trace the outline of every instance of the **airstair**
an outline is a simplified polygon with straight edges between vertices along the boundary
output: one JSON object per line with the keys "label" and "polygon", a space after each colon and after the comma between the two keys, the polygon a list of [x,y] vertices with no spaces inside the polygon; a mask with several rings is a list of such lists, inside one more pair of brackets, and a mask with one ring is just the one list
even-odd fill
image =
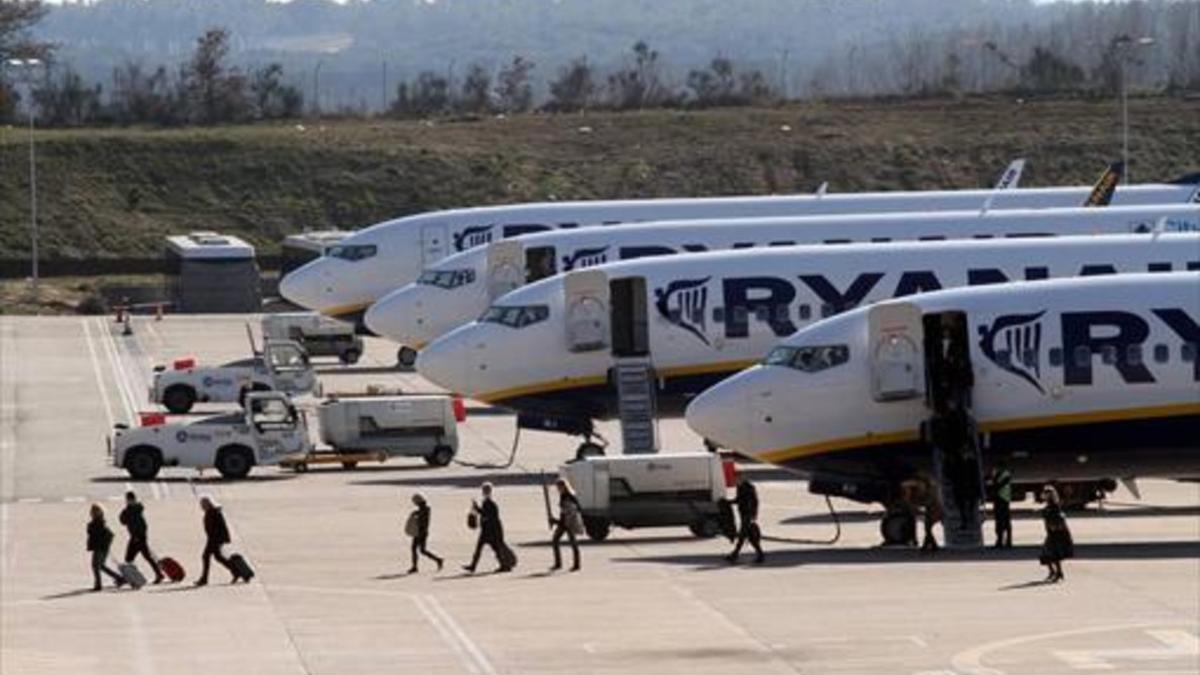
{"label": "airstair", "polygon": [[654,370],[647,358],[623,358],[618,360],[613,372],[618,398],[618,410],[624,454],[651,454],[659,452],[656,423],[656,386]]}

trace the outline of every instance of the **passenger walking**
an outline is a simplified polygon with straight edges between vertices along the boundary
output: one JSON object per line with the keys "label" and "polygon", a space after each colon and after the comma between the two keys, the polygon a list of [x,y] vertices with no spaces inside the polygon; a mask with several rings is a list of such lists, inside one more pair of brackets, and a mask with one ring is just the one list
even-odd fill
{"label": "passenger walking", "polygon": [[989,473],[988,490],[992,497],[996,540],[993,548],[1012,548],[1012,527],[1011,510],[1012,488],[1012,473],[1004,461],[1000,460]]}
{"label": "passenger walking", "polygon": [[471,513],[478,522],[479,534],[477,542],[471,562],[462,569],[474,573],[485,545],[490,547],[497,559],[499,565],[497,572],[506,572],[511,571],[513,565],[506,563],[504,551],[505,547],[503,529],[498,506],[492,498],[493,486],[490,482],[484,482],[481,488],[482,503],[472,502]]}
{"label": "passenger walking", "polygon": [[119,515],[119,522],[126,527],[129,536],[124,559],[125,563],[131,564],[139,554],[148,562],[155,575],[154,584],[160,584],[165,577],[158,563],[153,556],[148,545],[148,526],[144,512],[144,505],[138,501],[136,494],[132,491],[128,491],[125,496],[126,505]]}
{"label": "passenger walking", "polygon": [[568,539],[572,550],[573,560],[571,571],[580,571],[580,554],[577,537],[583,529],[581,508],[578,498],[569,484],[565,479],[559,478],[554,482],[559,493],[559,519],[551,519],[550,523],[554,528],[552,539],[554,559],[552,570],[559,570],[562,566],[560,547],[560,542],[564,534]]}
{"label": "passenger walking", "polygon": [[211,561],[213,558],[228,570],[232,576],[231,583],[235,583],[242,578],[234,569],[222,552],[222,547],[232,541],[221,507],[208,496],[200,498],[200,505],[203,511],[203,522],[206,539],[205,547],[202,553],[202,572],[200,578],[195,582],[195,586],[203,586],[207,584]]}
{"label": "passenger walking", "polygon": [[91,553],[91,567],[94,581],[92,591],[101,591],[101,572],[112,578],[117,588],[125,584],[123,577],[105,565],[114,536],[113,532],[107,526],[103,507],[97,503],[93,503],[90,508],[90,519],[86,528],[87,534],[86,550]]}
{"label": "passenger walking", "polygon": [[1048,582],[1057,582],[1064,579],[1062,560],[1073,557],[1073,541],[1062,510],[1059,495],[1053,486],[1048,485],[1043,488],[1042,497],[1045,503],[1042,513],[1046,534],[1039,561],[1049,569]]}
{"label": "passenger walking", "polygon": [[409,514],[405,529],[407,534],[412,537],[411,546],[411,566],[407,573],[413,574],[418,572],[418,565],[419,555],[423,555],[434,561],[438,567],[438,571],[442,570],[444,562],[442,558],[430,552],[427,547],[431,518],[431,510],[423,496],[419,493],[412,495],[412,501],[416,508]]}
{"label": "passenger walking", "polygon": [[764,562],[765,558],[761,545],[761,531],[757,522],[759,503],[756,488],[744,474],[739,474],[736,491],[735,502],[738,514],[739,524],[737,539],[734,549],[726,558],[729,563],[735,563],[740,553],[742,546],[748,541],[756,552],[755,563],[760,564]]}

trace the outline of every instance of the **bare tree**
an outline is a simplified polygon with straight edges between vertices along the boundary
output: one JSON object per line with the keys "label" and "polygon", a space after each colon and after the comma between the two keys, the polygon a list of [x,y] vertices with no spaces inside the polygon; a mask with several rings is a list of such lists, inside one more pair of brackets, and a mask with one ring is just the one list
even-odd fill
{"label": "bare tree", "polygon": [[496,92],[498,107],[502,110],[509,113],[516,113],[528,111],[532,108],[533,100],[533,91],[531,81],[531,72],[536,65],[522,56],[516,55],[511,62],[499,71]]}
{"label": "bare tree", "polygon": [[246,96],[247,80],[237,68],[230,68],[226,63],[229,51],[229,32],[223,27],[209,28],[197,39],[196,48],[191,59],[183,68],[183,80],[189,95],[193,120],[206,124],[239,120],[248,115],[249,107]]}
{"label": "bare tree", "polygon": [[469,68],[462,85],[459,106],[466,111],[476,113],[487,113],[491,108],[491,91],[492,79],[490,71],[481,63],[474,63]]}
{"label": "bare tree", "polygon": [[566,66],[559,69],[558,78],[550,83],[550,89],[551,101],[546,105],[547,109],[564,112],[584,110],[592,103],[596,93],[596,87],[593,76],[593,71],[586,57],[579,57]]}

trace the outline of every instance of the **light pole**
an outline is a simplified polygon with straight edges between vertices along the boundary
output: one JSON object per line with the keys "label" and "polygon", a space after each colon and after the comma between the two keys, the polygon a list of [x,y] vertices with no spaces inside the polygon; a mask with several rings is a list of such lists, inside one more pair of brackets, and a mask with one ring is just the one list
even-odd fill
{"label": "light pole", "polygon": [[320,72],[322,65],[322,60],[318,59],[314,67],[313,80],[313,109],[314,117],[320,118],[320,104],[319,100],[320,92]]}
{"label": "light pole", "polygon": [[34,71],[42,65],[42,60],[34,58],[14,59],[7,59],[6,66],[19,72],[22,80],[27,86],[29,96],[27,101],[29,129],[29,159],[31,254],[31,272],[32,290],[35,300],[38,296],[39,288],[39,234],[37,218],[36,173],[34,125],[35,121],[35,107],[33,99],[33,83]]}
{"label": "light pole", "polygon": [[1113,45],[1115,49],[1119,65],[1121,105],[1122,111],[1122,157],[1124,165],[1123,184],[1130,184],[1131,170],[1129,159],[1128,106],[1127,77],[1127,65],[1134,48],[1151,46],[1155,43],[1155,39],[1151,37],[1142,37],[1135,40],[1127,35],[1122,35],[1114,40]]}

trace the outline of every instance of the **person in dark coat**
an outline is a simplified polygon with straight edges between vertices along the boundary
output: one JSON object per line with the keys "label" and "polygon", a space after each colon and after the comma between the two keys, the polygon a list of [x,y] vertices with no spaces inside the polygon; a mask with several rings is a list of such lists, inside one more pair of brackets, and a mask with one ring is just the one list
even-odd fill
{"label": "person in dark coat", "polygon": [[1043,488],[1042,496],[1045,504],[1041,512],[1046,533],[1039,562],[1049,567],[1049,574],[1046,581],[1055,583],[1064,579],[1062,560],[1073,557],[1073,540],[1065,519],[1057,490],[1052,486],[1048,485]]}
{"label": "person in dark coat", "polygon": [[93,503],[90,508],[90,519],[86,529],[87,535],[86,548],[91,554],[91,566],[94,584],[92,588],[93,592],[101,590],[101,572],[113,579],[115,586],[120,587],[125,584],[123,577],[105,565],[114,536],[113,532],[106,525],[104,508],[99,503]]}
{"label": "person in dark coat", "polygon": [[486,482],[481,486],[482,503],[472,502],[472,512],[478,519],[479,534],[476,547],[471,562],[463,566],[464,570],[474,573],[485,545],[491,548],[499,564],[497,571],[501,573],[511,571],[511,567],[504,564],[501,552],[505,546],[503,528],[498,507],[492,497],[493,487],[490,482]]}
{"label": "person in dark coat", "polygon": [[571,571],[580,571],[580,552],[577,540],[577,534],[572,524],[582,517],[580,504],[576,495],[567,481],[560,477],[555,483],[559,496],[559,517],[555,519],[551,518],[550,525],[555,528],[552,537],[554,560],[551,570],[559,570],[562,566],[560,547],[560,542],[563,536],[567,537],[572,550],[573,560]]}
{"label": "person in dark coat", "polygon": [[237,582],[241,577],[234,570],[222,552],[222,546],[231,542],[229,530],[220,506],[216,504],[208,497],[202,497],[199,502],[204,513],[203,522],[206,538],[206,543],[202,555],[202,572],[200,577],[194,584],[198,586],[203,586],[207,584],[211,561],[215,559],[233,575],[231,583]]}
{"label": "person in dark coat", "polygon": [[124,559],[126,563],[132,564],[136,557],[140,555],[148,562],[155,575],[154,584],[160,584],[165,578],[157,562],[151,553],[148,544],[148,526],[144,513],[144,505],[139,502],[136,495],[133,491],[128,491],[125,496],[126,505],[119,515],[119,522],[126,527],[129,536]]}
{"label": "person in dark coat", "polygon": [[725,559],[730,563],[735,563],[740,553],[742,546],[748,541],[756,552],[755,563],[760,565],[765,559],[761,544],[761,531],[757,523],[759,504],[756,488],[743,473],[738,478],[735,501],[739,522],[738,534],[734,549]]}
{"label": "person in dark coat", "polygon": [[440,572],[443,567],[444,560],[427,549],[427,541],[429,534],[431,518],[431,510],[423,496],[419,493],[412,495],[412,501],[416,508],[409,515],[410,521],[415,524],[415,531],[412,535],[411,548],[411,566],[408,573],[413,574],[418,571],[418,565],[419,555],[424,555],[436,563]]}
{"label": "person in dark coat", "polygon": [[1012,548],[1012,526],[1011,511],[1012,489],[1012,473],[1008,468],[1005,462],[1001,461],[990,471],[987,488],[993,502],[993,514],[996,538],[994,548]]}

